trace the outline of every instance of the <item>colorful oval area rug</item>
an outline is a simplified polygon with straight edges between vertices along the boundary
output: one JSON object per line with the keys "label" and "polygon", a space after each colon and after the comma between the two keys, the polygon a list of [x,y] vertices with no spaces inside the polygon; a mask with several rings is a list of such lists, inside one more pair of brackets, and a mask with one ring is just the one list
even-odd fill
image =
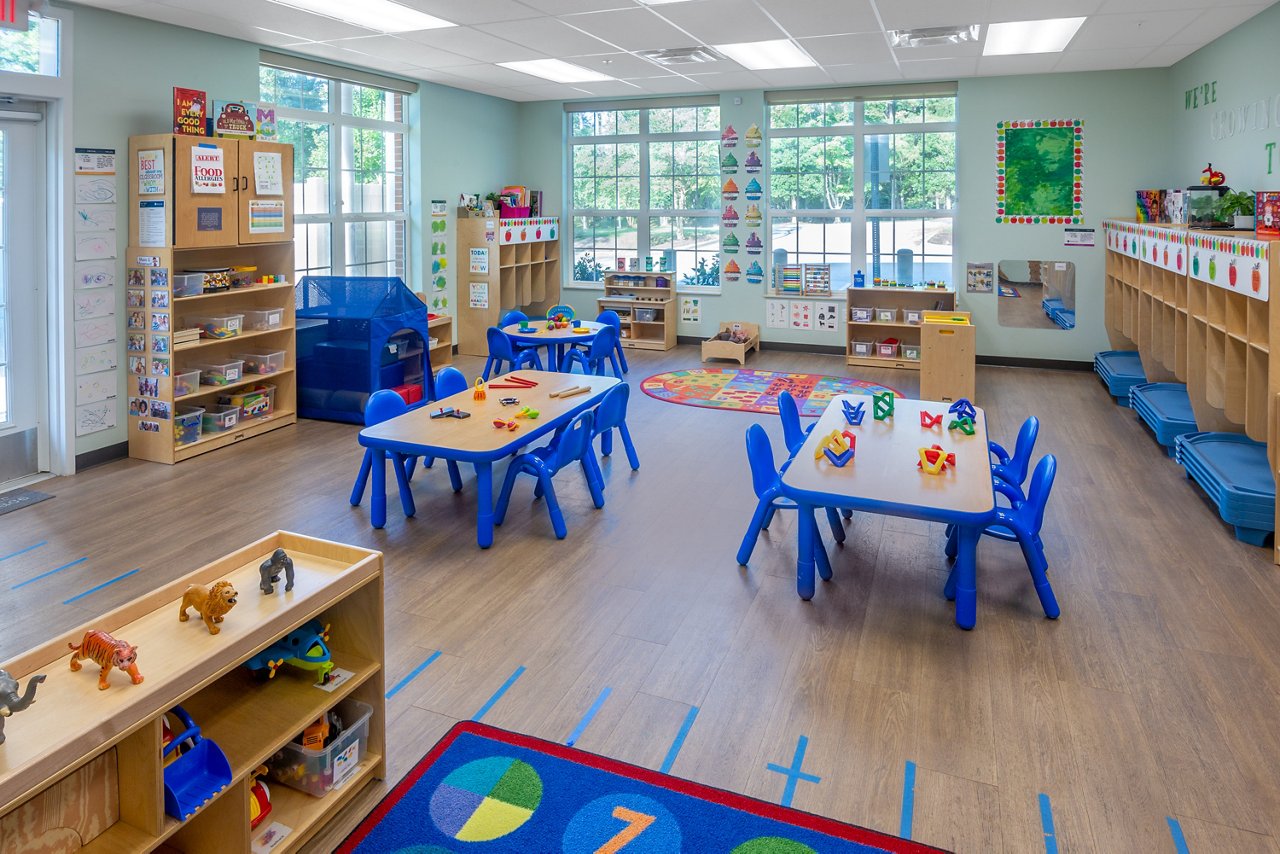
{"label": "colorful oval area rug", "polygon": [[792,373],[726,368],[697,368],[656,374],[644,380],[641,387],[646,394],[658,400],[689,406],[756,413],[778,414],[777,400],[782,391],[789,391],[796,400],[802,416],[816,417],[822,414],[829,402],[838,395],[861,394],[869,396],[875,392],[890,390],[898,397],[903,397],[901,392],[888,386],[852,378],[803,373]]}

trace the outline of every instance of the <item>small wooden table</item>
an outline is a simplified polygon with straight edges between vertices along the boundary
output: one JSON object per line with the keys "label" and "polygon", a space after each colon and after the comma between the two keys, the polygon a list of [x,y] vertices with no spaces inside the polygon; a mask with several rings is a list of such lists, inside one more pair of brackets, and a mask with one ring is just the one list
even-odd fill
{"label": "small wooden table", "polygon": [[[359,444],[373,450],[371,520],[373,527],[382,529],[386,520],[386,485],[385,460],[388,453],[407,457],[426,456],[474,464],[477,475],[477,540],[480,548],[488,548],[493,542],[493,509],[492,464],[515,453],[571,421],[578,414],[597,405],[608,390],[620,382],[617,378],[522,369],[490,380],[485,401],[475,401],[472,388],[360,431]],[[516,431],[493,427],[494,419],[512,419],[524,405],[540,411],[537,419],[517,419],[520,426]],[[491,386],[514,375],[539,383],[531,389],[496,389]],[[415,516],[416,508],[407,482],[400,482],[400,499],[406,516]],[[553,399],[548,396],[556,390],[586,385],[592,391],[564,399]],[[431,414],[450,407],[470,413],[469,418],[430,418]],[[505,397],[519,398],[519,406],[504,406],[499,401]]]}
{"label": "small wooden table", "polygon": [[[810,599],[815,591],[814,547],[819,545],[814,517],[815,507],[834,507],[955,524],[959,529],[956,565],[956,623],[969,630],[976,622],[976,548],[979,537],[995,512],[995,500],[984,410],[978,408],[972,437],[946,427],[953,419],[946,403],[896,398],[894,416],[885,421],[874,421],[872,398],[864,395],[842,395],[833,399],[781,478],[781,493],[797,502],[800,508],[797,590],[802,599]],[[813,455],[832,431],[848,431],[857,436],[855,457],[842,468]],[[935,476],[916,469],[920,450],[937,444],[956,455],[956,465]],[[843,413],[843,400],[865,403],[865,416],[860,426],[849,426]],[[944,416],[941,428],[924,428],[919,421],[921,411]]]}
{"label": "small wooden table", "polygon": [[606,324],[595,321],[577,320],[580,328],[590,330],[586,332],[575,332],[572,326],[562,329],[547,329],[546,320],[529,320],[529,332],[521,332],[519,323],[511,324],[501,329],[513,342],[548,347],[549,354],[553,354],[554,365],[547,366],[552,370],[558,370],[567,346],[577,343],[589,344]]}

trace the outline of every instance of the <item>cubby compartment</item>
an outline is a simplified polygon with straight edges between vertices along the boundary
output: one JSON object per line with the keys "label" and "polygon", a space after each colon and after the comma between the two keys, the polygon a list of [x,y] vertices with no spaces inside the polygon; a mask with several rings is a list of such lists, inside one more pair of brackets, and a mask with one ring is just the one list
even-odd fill
{"label": "cubby compartment", "polygon": [[1207,305],[1206,316],[1210,326],[1219,330],[1225,332],[1227,292],[1214,286],[1209,286],[1206,291],[1206,299]]}
{"label": "cubby compartment", "polygon": [[1246,410],[1245,425],[1247,434],[1256,441],[1266,442],[1268,437],[1269,365],[1269,353],[1265,350],[1250,344],[1247,351]]}
{"label": "cubby compartment", "polygon": [[509,244],[504,244],[499,247],[499,263],[501,267],[510,267],[514,266],[516,262],[515,257],[515,245]]}
{"label": "cubby compartment", "polygon": [[1224,394],[1223,409],[1227,418],[1237,424],[1243,426],[1246,420],[1247,372],[1247,343],[1241,339],[1228,335],[1226,339],[1224,370]]}
{"label": "cubby compartment", "polygon": [[531,264],[531,245],[528,243],[520,243],[514,245],[515,251],[515,263],[517,266]]}
{"label": "cubby compartment", "polygon": [[1239,293],[1224,292],[1225,300],[1225,326],[1228,334],[1243,341],[1247,340],[1248,324],[1248,308],[1247,303],[1252,300]]}

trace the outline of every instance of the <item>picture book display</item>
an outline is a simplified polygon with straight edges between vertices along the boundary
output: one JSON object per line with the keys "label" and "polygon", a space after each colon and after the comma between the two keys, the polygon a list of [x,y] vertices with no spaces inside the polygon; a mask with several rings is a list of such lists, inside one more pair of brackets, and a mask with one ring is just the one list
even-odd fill
{"label": "picture book display", "polygon": [[254,139],[256,126],[257,104],[250,102],[214,100],[212,135],[217,137]]}
{"label": "picture book display", "polygon": [[180,87],[173,87],[173,133],[185,135],[202,136],[206,135],[206,113],[207,97],[204,91]]}

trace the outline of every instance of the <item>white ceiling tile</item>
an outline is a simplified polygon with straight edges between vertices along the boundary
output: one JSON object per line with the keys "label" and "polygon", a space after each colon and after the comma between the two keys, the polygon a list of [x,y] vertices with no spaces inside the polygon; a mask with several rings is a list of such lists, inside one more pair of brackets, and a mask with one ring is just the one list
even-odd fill
{"label": "white ceiling tile", "polygon": [[1189,25],[1169,39],[1169,44],[1190,44],[1199,47],[1226,34],[1264,10],[1265,6],[1250,5],[1218,7],[1204,12]]}
{"label": "white ceiling tile", "polygon": [[896,29],[961,25],[986,22],[990,0],[953,0],[947,3],[936,0],[881,0],[877,3],[885,28]]}
{"label": "white ceiling tile", "polygon": [[526,4],[548,15],[562,15],[618,9],[634,9],[637,5],[629,0],[521,0]]}
{"label": "white ceiling tile", "polygon": [[578,84],[579,87],[588,90],[593,96],[622,97],[630,97],[645,94],[641,84],[645,81],[640,80],[630,81],[615,80],[613,81],[600,81]]}
{"label": "white ceiling tile", "polygon": [[476,29],[507,40],[532,46],[550,56],[563,57],[615,52],[616,48],[555,18],[547,17],[521,21],[477,25]]}
{"label": "white ceiling tile", "polygon": [[[1004,22],[1041,20],[1054,18],[1087,16],[1099,12],[1104,0],[991,0],[987,21],[993,22]],[[1190,0],[1190,2],[1203,2],[1203,0]]]}
{"label": "white ceiling tile", "polygon": [[403,5],[409,6],[453,23],[465,25],[539,17],[541,13],[536,9],[515,0],[396,0]]}
{"label": "white ceiling tile", "polygon": [[880,27],[874,11],[869,0],[759,0],[764,9],[793,37],[798,38],[835,34],[880,32]]}
{"label": "white ceiling tile", "polygon": [[646,92],[653,94],[671,94],[704,92],[708,91],[707,87],[696,80],[678,76],[671,76],[667,77],[655,78],[631,81],[642,86]]}
{"label": "white ceiling tile", "polygon": [[836,83],[847,85],[854,84],[870,84],[903,79],[903,75],[895,64],[891,62],[884,63],[856,63],[826,66],[825,69]]}
{"label": "white ceiling tile", "polygon": [[657,77],[675,73],[667,68],[629,53],[610,53],[597,55],[572,57],[566,58],[567,62],[621,79]]}
{"label": "white ceiling tile", "polygon": [[830,85],[833,81],[829,74],[822,68],[801,68],[795,69],[758,70],[754,72],[766,85],[781,87]]}
{"label": "white ceiling tile", "polygon": [[[593,96],[590,92],[565,84],[543,82],[545,83],[533,83],[526,86],[518,87],[521,92],[533,96],[538,100],[582,100]],[[532,76],[530,80],[536,80]]]}
{"label": "white ceiling tile", "polygon": [[634,8],[626,10],[567,16],[563,19],[571,25],[626,50],[655,49],[698,45],[698,39],[682,32],[648,9]]}
{"label": "white ceiling tile", "polygon": [[1198,49],[1195,45],[1164,45],[1153,49],[1140,61],[1133,67],[1148,68],[1161,68],[1170,66],[1185,58]]}
{"label": "white ceiling tile", "polygon": [[[404,33],[401,38],[437,49],[469,57],[472,62],[516,61],[543,57],[545,55],[528,44],[509,41],[471,27],[455,27]],[[433,64],[424,62],[420,64],[429,66]]]}
{"label": "white ceiling tile", "polygon": [[1115,48],[1099,50],[1070,50],[1063,53],[1054,68],[1055,71],[1064,72],[1109,70],[1134,68],[1151,50],[1150,46]]}
{"label": "white ceiling tile", "polygon": [[1191,11],[1174,11],[1160,14],[1142,13],[1115,15],[1096,15],[1088,18],[1068,46],[1070,50],[1095,50],[1107,48],[1136,47],[1141,46],[1154,47],[1165,43],[1198,17],[1198,13]]}
{"label": "white ceiling tile", "polygon": [[715,91],[723,91],[742,90],[760,88],[764,82],[752,72],[746,71],[700,74],[690,73],[686,75],[697,83]]}
{"label": "white ceiling tile", "polygon": [[[388,35],[377,35],[360,38],[346,39],[326,43],[336,48],[354,51],[371,56],[382,56],[405,62],[416,67],[446,67],[475,64],[477,59],[412,41],[400,37]],[[308,51],[308,46],[304,45],[294,48],[300,51]]]}
{"label": "white ceiling tile", "polygon": [[197,29],[217,32],[216,25],[209,21],[210,12],[215,17],[234,21],[251,22],[256,26],[298,35],[308,40],[323,41],[372,34],[372,30],[299,10],[259,0],[219,0],[212,9],[205,3],[170,3],[177,11],[176,19],[166,17],[161,20]]}
{"label": "white ceiling tile", "polygon": [[1179,10],[1201,10],[1214,8],[1214,0],[1103,0],[1097,12],[1105,14],[1136,13],[1160,13]]}
{"label": "white ceiling tile", "polygon": [[980,57],[978,61],[978,75],[983,76],[1002,76],[1016,74],[1031,74],[1050,73],[1061,57],[1059,53]]}
{"label": "white ceiling tile", "polygon": [[900,62],[900,67],[903,78],[913,80],[944,80],[976,76],[979,58],[971,57]]}
{"label": "white ceiling tile", "polygon": [[798,43],[821,65],[892,62],[893,58],[888,47],[883,33],[865,33],[800,39]]}
{"label": "white ceiling tile", "polygon": [[726,44],[779,39],[786,36],[771,19],[755,5],[741,0],[703,0],[703,2],[679,3],[654,7],[657,14],[691,34],[704,44]]}
{"label": "white ceiling tile", "polygon": [[894,52],[899,61],[920,61],[938,59],[965,58],[976,58],[982,54],[982,41],[978,41],[955,44],[924,46],[909,48],[895,48]]}

